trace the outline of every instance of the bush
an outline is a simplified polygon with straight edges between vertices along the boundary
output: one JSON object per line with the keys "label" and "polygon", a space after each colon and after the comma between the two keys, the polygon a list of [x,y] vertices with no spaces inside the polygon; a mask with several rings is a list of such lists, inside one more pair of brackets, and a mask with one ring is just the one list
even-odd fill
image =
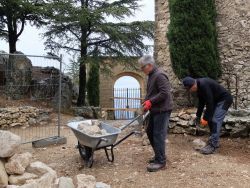
{"label": "bush", "polygon": [[167,34],[169,42],[171,59],[173,68],[178,77],[182,78],[186,76],[199,77],[210,77],[216,79],[221,75],[221,67],[219,61],[218,51],[217,47],[216,16],[216,11],[215,4],[214,0],[169,0],[170,14],[170,21],[169,30]]}
{"label": "bush", "polygon": [[100,85],[99,76],[99,66],[98,62],[94,61],[95,62],[91,62],[90,67],[89,76],[87,84],[88,102],[90,106],[95,106],[95,107],[99,106],[99,83]]}

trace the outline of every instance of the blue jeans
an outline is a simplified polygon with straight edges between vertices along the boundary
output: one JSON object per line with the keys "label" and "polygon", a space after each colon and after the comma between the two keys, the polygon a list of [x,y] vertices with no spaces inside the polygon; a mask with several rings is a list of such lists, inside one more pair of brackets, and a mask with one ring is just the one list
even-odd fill
{"label": "blue jeans", "polygon": [[147,133],[148,138],[153,149],[155,156],[155,160],[157,163],[164,164],[166,163],[165,144],[165,142],[167,135],[167,131],[171,112],[160,112],[162,113],[152,114],[150,116],[149,123],[146,131]]}
{"label": "blue jeans", "polygon": [[217,102],[212,120],[212,121],[209,122],[210,133],[209,144],[216,148],[219,147],[219,140],[221,128],[228,109],[225,109],[224,106],[225,101],[223,101],[218,103]]}

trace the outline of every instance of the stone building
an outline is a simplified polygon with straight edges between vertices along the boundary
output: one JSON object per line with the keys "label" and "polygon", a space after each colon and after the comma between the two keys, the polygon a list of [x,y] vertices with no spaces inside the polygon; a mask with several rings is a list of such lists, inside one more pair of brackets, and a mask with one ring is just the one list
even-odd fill
{"label": "stone building", "polygon": [[[228,89],[230,90],[234,97],[234,103],[235,107],[246,108],[250,108],[250,30],[250,0],[216,0],[217,10],[217,25],[220,59],[223,71],[223,75],[219,81]],[[166,35],[170,21],[170,16],[169,11],[168,0],[155,0],[155,18],[156,22],[155,45],[155,57],[157,61],[163,68],[167,72],[173,87],[173,93],[178,105],[186,105],[187,101],[187,97],[185,97],[185,93],[182,89],[180,81],[178,80],[173,71],[171,64],[168,41],[167,40]]]}

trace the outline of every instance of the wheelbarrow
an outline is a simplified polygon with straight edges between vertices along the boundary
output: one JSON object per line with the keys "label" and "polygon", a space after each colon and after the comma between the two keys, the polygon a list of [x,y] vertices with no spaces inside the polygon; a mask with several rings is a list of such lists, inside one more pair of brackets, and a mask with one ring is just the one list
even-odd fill
{"label": "wheelbarrow", "polygon": [[128,134],[119,140],[117,142],[118,136],[125,128],[126,128],[136,121],[140,124],[144,123],[143,122],[149,114],[149,112],[144,113],[146,114],[139,115],[137,116],[127,124],[121,126],[121,127],[117,128],[105,123],[101,123],[100,127],[101,129],[105,129],[107,133],[107,135],[96,136],[92,136],[84,133],[77,129],[78,125],[85,121],[72,122],[68,123],[68,127],[70,127],[76,137],[78,141],[77,147],[79,151],[80,155],[84,161],[86,166],[90,168],[92,167],[94,160],[93,161],[94,156],[94,152],[101,149],[104,149],[107,159],[110,163],[114,161],[114,148],[125,140],[131,136],[136,134],[140,134],[140,132],[138,131],[133,131]]}

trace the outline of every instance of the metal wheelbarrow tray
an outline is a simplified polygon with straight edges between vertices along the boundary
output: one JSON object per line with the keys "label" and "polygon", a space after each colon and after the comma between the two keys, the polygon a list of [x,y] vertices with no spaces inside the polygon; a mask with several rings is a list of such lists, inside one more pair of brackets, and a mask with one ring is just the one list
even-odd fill
{"label": "metal wheelbarrow tray", "polygon": [[[124,129],[133,123],[133,122],[138,121],[140,125],[140,123],[142,123],[149,113],[144,114],[146,115],[139,115],[127,124],[122,126],[119,128],[117,128],[105,123],[101,123],[101,129],[105,129],[108,134],[106,135],[97,136],[93,136],[86,134],[83,132],[77,129],[78,125],[82,122],[84,122],[85,121],[72,122],[68,123],[68,127],[70,127],[76,137],[78,141],[78,143],[77,147],[81,156],[85,163],[85,165],[91,168],[93,164],[93,160],[94,152],[97,150],[104,149],[108,161],[113,162],[114,160],[114,154],[113,150],[115,146],[116,146],[125,140],[129,137],[135,134],[141,133],[137,131],[133,131],[128,134],[124,137],[117,141],[118,136],[121,132]],[[110,155],[108,151],[108,150],[110,150]]]}

